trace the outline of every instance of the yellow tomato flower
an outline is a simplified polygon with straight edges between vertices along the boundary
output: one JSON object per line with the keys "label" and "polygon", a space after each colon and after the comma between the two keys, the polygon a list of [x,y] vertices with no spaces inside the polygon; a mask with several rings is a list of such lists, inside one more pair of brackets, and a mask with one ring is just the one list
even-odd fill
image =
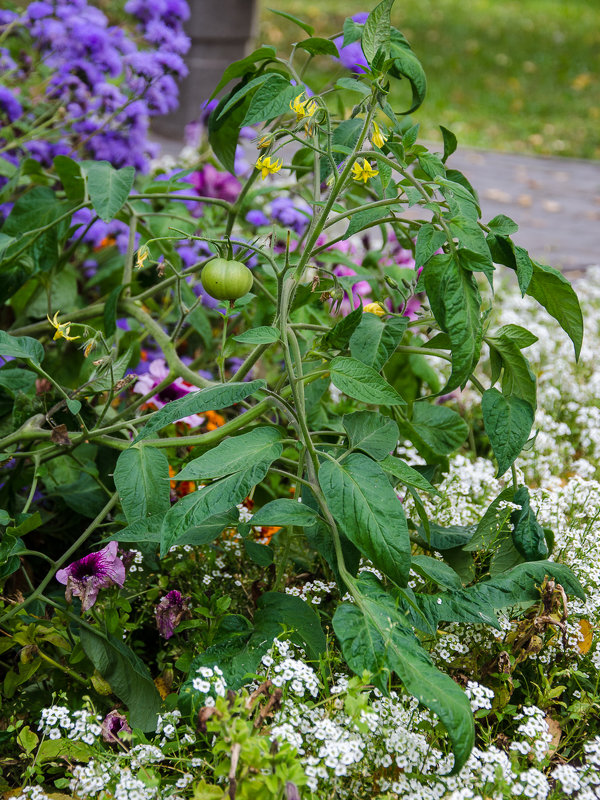
{"label": "yellow tomato flower", "polygon": [[384,135],[375,121],[373,123],[373,132],[371,136],[371,143],[378,148],[382,148],[386,141],[388,137]]}
{"label": "yellow tomato flower", "polygon": [[259,149],[263,149],[268,148],[271,144],[273,140],[273,135],[269,134],[262,137],[258,142],[257,146]]}
{"label": "yellow tomato flower", "polygon": [[144,263],[149,257],[149,251],[146,246],[142,246],[138,251],[135,266],[136,269],[140,269],[143,267]]}
{"label": "yellow tomato flower", "polygon": [[255,164],[255,168],[261,171],[261,175],[263,180],[270,174],[276,174],[282,167],[282,161],[278,159],[274,161],[272,161],[270,156],[260,156]]}
{"label": "yellow tomato flower", "polygon": [[352,167],[352,176],[355,181],[362,181],[366,184],[369,179],[378,175],[379,171],[373,168],[366,159],[363,159],[362,167],[357,160]]}
{"label": "yellow tomato flower", "polygon": [[78,336],[71,337],[69,334],[71,322],[59,323],[58,320],[59,311],[57,311],[52,320],[47,314],[47,318],[50,323],[56,330],[53,339],[56,340],[62,338],[68,341],[73,341],[81,337]]}
{"label": "yellow tomato flower", "polygon": [[380,302],[374,302],[370,303],[363,307],[363,313],[371,313],[381,317],[385,315],[387,312],[386,310]]}
{"label": "yellow tomato flower", "polygon": [[317,109],[318,107],[316,102],[305,96],[305,92],[301,92],[294,100],[290,102],[290,109],[296,113],[297,121],[299,121],[306,117],[312,117]]}

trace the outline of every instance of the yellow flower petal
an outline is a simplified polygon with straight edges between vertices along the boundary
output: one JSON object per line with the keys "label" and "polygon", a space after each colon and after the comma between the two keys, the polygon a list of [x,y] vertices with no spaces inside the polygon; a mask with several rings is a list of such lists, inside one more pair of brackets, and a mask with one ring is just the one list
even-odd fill
{"label": "yellow flower petal", "polygon": [[371,313],[381,317],[385,315],[387,311],[380,302],[375,302],[367,304],[363,308],[363,313]]}

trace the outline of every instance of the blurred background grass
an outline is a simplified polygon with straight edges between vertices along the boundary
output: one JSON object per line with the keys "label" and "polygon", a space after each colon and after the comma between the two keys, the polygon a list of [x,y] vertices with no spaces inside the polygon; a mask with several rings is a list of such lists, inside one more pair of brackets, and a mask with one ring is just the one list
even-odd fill
{"label": "blurred background grass", "polygon": [[[443,124],[457,134],[460,144],[523,153],[600,159],[600,0],[413,0],[398,0],[392,11],[392,23],[406,35],[428,75],[428,93],[424,104],[412,117],[421,124],[420,138],[432,141],[440,140],[438,124]],[[341,30],[344,18],[360,11],[371,10],[377,2],[370,0],[261,0],[261,41],[268,41],[281,48],[304,35],[300,28],[269,12],[268,7],[291,13],[315,26],[315,35],[330,35]],[[395,83],[391,102],[396,108],[409,97],[405,81]],[[319,70],[331,72],[331,62],[316,62],[313,78],[319,83]]]}

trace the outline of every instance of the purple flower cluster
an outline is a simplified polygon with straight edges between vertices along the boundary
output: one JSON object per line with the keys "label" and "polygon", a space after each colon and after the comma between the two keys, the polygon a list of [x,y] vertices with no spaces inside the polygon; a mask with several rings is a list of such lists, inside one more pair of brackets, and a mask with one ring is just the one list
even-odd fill
{"label": "purple flower cluster", "polygon": [[[348,69],[356,73],[364,73],[368,68],[368,63],[362,49],[360,41],[354,42],[342,48],[343,37],[338,37],[334,42],[338,48],[340,55],[340,63]],[[368,17],[368,12],[361,12],[353,15],[352,20],[361,25],[365,23]]]}
{"label": "purple flower cluster", "polygon": [[150,48],[139,49],[135,39],[121,27],[112,25],[103,11],[84,0],[34,0],[20,17],[11,12],[1,12],[0,27],[15,21],[15,35],[22,39],[26,31],[30,37],[30,51],[21,50],[21,64],[16,64],[7,50],[0,50],[0,65],[8,70],[0,94],[0,123],[14,123],[26,129],[35,124],[34,98],[43,84],[47,101],[61,106],[67,112],[42,139],[29,141],[23,146],[28,154],[47,165],[58,154],[107,160],[117,167],[132,165],[145,172],[152,150],[148,141],[149,116],[171,112],[177,106],[178,94],[176,79],[185,76],[187,69],[182,58],[190,43],[181,26],[190,14],[185,0],[129,0],[124,9],[139,19],[138,30]]}

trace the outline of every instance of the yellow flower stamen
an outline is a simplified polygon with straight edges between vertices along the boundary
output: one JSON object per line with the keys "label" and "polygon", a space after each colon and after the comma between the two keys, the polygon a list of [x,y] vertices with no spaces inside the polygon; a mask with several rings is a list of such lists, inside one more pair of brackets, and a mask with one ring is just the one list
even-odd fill
{"label": "yellow flower stamen", "polygon": [[280,171],[282,167],[282,161],[278,159],[273,161],[270,156],[260,156],[255,164],[255,168],[261,171],[261,176],[263,180],[270,174],[274,174]]}
{"label": "yellow flower stamen", "polygon": [[388,312],[380,302],[374,302],[368,304],[363,307],[363,313],[371,313],[381,317],[385,315]]}
{"label": "yellow flower stamen", "polygon": [[375,146],[381,149],[384,145],[388,138],[380,129],[377,123],[374,120],[373,125],[373,131],[371,137],[371,143]]}
{"label": "yellow flower stamen", "polygon": [[318,108],[317,102],[306,97],[305,92],[301,92],[294,100],[290,102],[290,109],[296,113],[297,121],[299,121],[306,117],[312,117]]}
{"label": "yellow flower stamen", "polygon": [[352,168],[352,176],[355,181],[362,181],[366,184],[369,179],[378,175],[379,171],[373,168],[366,159],[363,159],[362,167],[358,161],[355,162]]}
{"label": "yellow flower stamen", "polygon": [[52,340],[63,338],[68,341],[73,341],[81,337],[78,336],[70,337],[71,322],[59,323],[58,320],[59,311],[57,311],[52,320],[47,314],[47,319],[56,330]]}

